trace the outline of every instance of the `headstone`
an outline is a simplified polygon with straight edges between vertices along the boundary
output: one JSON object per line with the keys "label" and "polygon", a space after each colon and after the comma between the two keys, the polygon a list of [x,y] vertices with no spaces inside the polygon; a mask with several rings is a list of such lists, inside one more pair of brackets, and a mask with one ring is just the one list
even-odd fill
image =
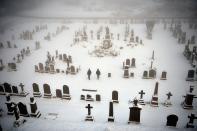
{"label": "headstone", "polygon": [[18,105],[19,111],[21,116],[28,117],[29,117],[29,113],[28,113],[26,105],[21,102],[19,102]]}
{"label": "headstone", "polygon": [[19,86],[20,88],[21,86],[21,91],[19,95],[25,97],[29,94],[29,93],[24,90],[24,84],[20,83]]}
{"label": "headstone", "polygon": [[76,74],[76,71],[74,66],[73,65],[69,68],[71,69],[70,72],[72,74]]}
{"label": "headstone", "polygon": [[167,95],[166,93],[167,97],[167,100],[165,100],[164,105],[165,106],[167,107],[172,105],[171,101],[170,100],[171,95],[172,97],[172,93],[170,91]]}
{"label": "headstone", "polygon": [[44,73],[44,67],[42,63],[39,63],[39,71],[40,73]]}
{"label": "headstone", "polygon": [[130,74],[129,73],[129,69],[124,69],[124,72],[123,77],[125,78],[129,78]]}
{"label": "headstone", "polygon": [[5,93],[13,94],[12,93],[11,85],[7,83],[4,83],[3,85],[4,87]]}
{"label": "headstone", "polygon": [[17,71],[16,67],[16,63],[8,63],[8,71]]}
{"label": "headstone", "polygon": [[62,99],[70,100],[71,98],[69,88],[67,85],[63,85],[63,92]]}
{"label": "headstone", "polygon": [[151,104],[150,102],[151,106],[156,107],[158,107],[158,86],[159,84],[160,83],[156,82],[153,96],[152,97]]}
{"label": "headstone", "polygon": [[110,102],[109,105],[109,113],[108,122],[114,122],[114,118],[113,107],[113,102]]}
{"label": "headstone", "polygon": [[160,80],[166,80],[167,72],[165,71],[163,71],[161,76]]}
{"label": "headstone", "polygon": [[197,98],[195,94],[193,92],[194,88],[193,90],[193,86],[190,86],[190,90],[189,91],[186,95],[185,97],[184,95],[185,99],[184,102],[182,104],[183,108],[186,109],[193,109],[193,99],[196,98]]}
{"label": "headstone", "polygon": [[41,97],[42,96],[40,90],[39,89],[39,85],[37,83],[33,83],[32,85],[33,89],[33,96],[36,97]]}
{"label": "headstone", "polygon": [[145,105],[143,97],[144,94],[145,96],[145,93],[142,89],[139,93],[140,95],[139,104],[141,105]]}
{"label": "headstone", "polygon": [[14,113],[14,112],[11,106],[12,106],[11,97],[10,99],[10,94],[6,94],[6,100],[5,104],[7,105],[7,114],[9,115],[13,115]]}
{"label": "headstone", "polygon": [[135,60],[136,62],[135,58],[132,58],[131,61],[131,66],[132,68],[136,67]]}
{"label": "headstone", "polygon": [[101,101],[101,96],[98,94],[96,94],[96,101],[100,101],[99,102]]}
{"label": "headstone", "polygon": [[89,103],[85,108],[86,108],[88,109],[88,113],[85,119],[85,121],[94,121],[94,119],[92,115],[91,114],[91,109],[93,108]]}
{"label": "headstone", "polygon": [[187,81],[194,81],[195,73],[195,71],[193,70],[189,70],[188,73],[186,80]]}
{"label": "headstone", "polygon": [[56,89],[56,97],[58,98],[62,98],[62,91],[60,89]]}
{"label": "headstone", "polygon": [[51,98],[52,96],[50,86],[48,84],[44,84],[43,86],[44,94],[44,98]]}
{"label": "headstone", "polygon": [[130,67],[131,63],[130,64],[130,59],[126,59],[126,65],[124,66]]}
{"label": "headstone", "polygon": [[143,77],[141,78],[145,79],[148,79],[148,71],[144,71],[143,73]]}
{"label": "headstone", "polygon": [[189,116],[188,115],[189,120],[188,124],[187,122],[186,128],[195,128],[194,124],[194,120],[197,119],[197,116],[196,118],[195,114],[190,113],[192,114]]}
{"label": "headstone", "polygon": [[37,65],[33,66],[35,67],[35,72],[39,72],[38,66]]}
{"label": "headstone", "polygon": [[154,79],[156,76],[156,71],[154,69],[150,69],[152,70],[149,70],[149,77],[150,79]]}
{"label": "headstone", "polygon": [[0,95],[5,95],[5,91],[3,85],[0,84]]}
{"label": "headstone", "polygon": [[85,100],[85,95],[81,95],[80,98],[80,100]]}
{"label": "headstone", "polygon": [[118,91],[112,91],[112,102],[115,103],[119,103],[118,96]]}
{"label": "headstone", "polygon": [[38,111],[37,106],[37,104],[35,100],[34,101],[34,97],[30,97],[30,104],[31,112],[30,116],[33,117],[39,118],[41,115],[40,111]]}
{"label": "headstone", "polygon": [[12,95],[18,95],[19,94],[17,86],[12,86]]}
{"label": "headstone", "polygon": [[94,101],[94,97],[93,99],[92,96],[89,94],[87,94],[86,97],[86,101]]}
{"label": "headstone", "polygon": [[177,116],[173,114],[168,116],[167,117],[167,121],[166,126],[169,126],[176,127],[178,120],[178,116]]}
{"label": "headstone", "polygon": [[53,74],[55,73],[55,70],[54,65],[51,64],[50,67],[50,73]]}
{"label": "headstone", "polygon": [[128,119],[128,124],[133,122],[136,123],[140,123],[140,117],[141,109],[142,108],[138,107],[137,102],[138,104],[138,100],[136,99],[135,98],[133,107],[129,107],[130,111],[129,120]]}

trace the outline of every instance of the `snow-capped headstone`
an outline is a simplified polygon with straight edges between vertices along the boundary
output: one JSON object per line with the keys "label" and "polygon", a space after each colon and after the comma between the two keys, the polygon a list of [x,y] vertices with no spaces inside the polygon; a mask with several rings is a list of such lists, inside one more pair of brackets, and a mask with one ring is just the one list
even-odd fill
{"label": "snow-capped headstone", "polygon": [[30,105],[31,111],[30,115],[31,117],[35,117],[39,118],[41,115],[40,111],[38,111],[36,101],[35,102],[34,97],[30,97]]}
{"label": "snow-capped headstone", "polygon": [[27,106],[21,102],[20,102],[16,105],[18,105],[18,108],[21,116],[28,117],[29,117],[29,112],[28,114]]}
{"label": "snow-capped headstone", "polygon": [[183,108],[186,109],[193,109],[193,99],[196,98],[197,98],[195,94],[193,92],[194,88],[193,87],[195,86],[190,86],[189,92],[185,95],[187,96],[184,96],[185,98],[184,102],[182,104]]}
{"label": "snow-capped headstone", "polygon": [[33,83],[32,85],[33,89],[33,96],[36,97],[41,97],[42,96],[40,90],[39,89],[39,85],[37,83]]}
{"label": "snow-capped headstone", "polygon": [[158,87],[159,83],[157,82],[156,81],[153,97],[152,95],[151,104],[150,102],[151,106],[156,107],[158,107]]}
{"label": "snow-capped headstone", "polygon": [[142,90],[138,93],[140,94],[140,98],[138,102],[139,102],[140,105],[145,105],[143,97],[144,94],[145,96],[145,92]]}
{"label": "snow-capped headstone", "polygon": [[109,105],[109,113],[108,122],[114,122],[114,118],[113,107],[113,102],[110,102]]}
{"label": "snow-capped headstone", "polygon": [[11,97],[10,99],[10,94],[6,94],[6,100],[5,104],[7,105],[7,114],[9,115],[13,115],[14,113],[14,112],[11,106],[12,106]]}
{"label": "snow-capped headstone", "polygon": [[58,98],[62,98],[62,91],[60,89],[56,89],[56,97]]}
{"label": "snow-capped headstone", "polygon": [[197,116],[194,116],[196,115],[191,113],[191,115],[189,117],[188,115],[189,121],[186,126],[186,128],[195,128],[194,121],[196,118],[197,120]]}
{"label": "snow-capped headstone", "polygon": [[88,113],[85,119],[85,121],[94,121],[94,119],[92,115],[91,114],[91,109],[93,108],[89,103],[85,108],[86,108],[88,109]]}
{"label": "snow-capped headstone", "polygon": [[165,100],[164,105],[165,106],[167,107],[172,105],[171,100],[170,102],[170,97],[173,96],[171,92],[170,92],[166,94],[167,96],[167,100]]}
{"label": "snow-capped headstone", "polygon": [[44,84],[43,86],[44,94],[44,98],[51,98],[52,96],[50,86],[48,84]]}
{"label": "snow-capped headstone", "polygon": [[138,105],[138,100],[136,99],[134,99],[133,103],[134,101],[134,103],[133,107],[129,107],[130,111],[129,117],[128,124],[133,122],[136,123],[140,123],[140,117],[141,109]]}
{"label": "snow-capped headstone", "polygon": [[178,120],[178,116],[173,114],[168,116],[167,115],[167,119],[166,126],[169,126],[176,127]]}
{"label": "snow-capped headstone", "polygon": [[114,91],[116,90],[112,91],[112,102],[115,103],[119,103],[118,96],[118,91]]}
{"label": "snow-capped headstone", "polygon": [[65,99],[70,100],[71,98],[69,88],[67,85],[63,85],[63,92],[62,99]]}

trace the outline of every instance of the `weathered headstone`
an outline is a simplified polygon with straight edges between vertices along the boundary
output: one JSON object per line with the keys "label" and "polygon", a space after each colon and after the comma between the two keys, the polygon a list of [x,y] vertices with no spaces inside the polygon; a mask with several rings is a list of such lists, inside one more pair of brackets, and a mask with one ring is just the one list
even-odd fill
{"label": "weathered headstone", "polygon": [[56,89],[56,97],[58,98],[62,98],[62,91],[60,89]]}
{"label": "weathered headstone", "polygon": [[70,100],[71,98],[69,88],[67,85],[63,85],[63,92],[62,99],[65,99]]}
{"label": "weathered headstone", "polygon": [[189,116],[188,115],[189,120],[188,124],[187,122],[186,128],[195,128],[194,124],[194,120],[197,119],[197,116],[196,118],[195,114],[190,113],[192,114]]}
{"label": "weathered headstone", "polygon": [[161,80],[166,80],[167,74],[166,70],[165,72],[164,70],[161,75],[160,81]]}
{"label": "weathered headstone", "polygon": [[189,70],[188,73],[186,80],[187,81],[194,81],[195,73],[195,71],[193,70]]}
{"label": "weathered headstone", "polygon": [[138,104],[138,100],[136,99],[135,98],[133,107],[129,107],[130,111],[129,120],[128,119],[128,124],[133,122],[138,123],[140,123],[140,117],[141,109],[142,108],[138,107],[137,102]]}
{"label": "weathered headstone", "polygon": [[118,96],[118,91],[112,91],[112,102],[115,103],[119,103]]}
{"label": "weathered headstone", "polygon": [[96,94],[96,101],[101,101],[101,97],[100,94]]}
{"label": "weathered headstone", "polygon": [[190,86],[190,90],[189,91],[186,95],[185,97],[184,95],[185,99],[184,102],[182,104],[183,108],[186,109],[193,109],[193,99],[196,98],[197,98],[195,94],[193,92],[194,89],[193,86]]}
{"label": "weathered headstone", "polygon": [[19,94],[17,86],[12,86],[12,95],[18,95]]}
{"label": "weathered headstone", "polygon": [[167,100],[165,100],[164,105],[165,106],[167,107],[172,105],[171,101],[170,100],[171,95],[172,97],[172,93],[170,91],[167,95],[166,93],[167,97]]}
{"label": "weathered headstone", "polygon": [[132,58],[131,61],[131,66],[132,68],[136,67],[136,61],[135,63],[136,59],[134,58]]}
{"label": "weathered headstone", "polygon": [[148,79],[148,71],[144,71],[143,74],[142,78],[144,79]]}
{"label": "weathered headstone", "polygon": [[149,77],[150,79],[154,79],[156,76],[156,71],[154,69],[150,69],[152,70],[149,70]]}
{"label": "weathered headstone", "polygon": [[21,116],[28,117],[29,117],[29,115],[26,105],[21,102],[19,102],[18,105],[19,111]]}
{"label": "weathered headstone", "polygon": [[35,72],[39,72],[39,69],[37,65],[33,66],[35,67]]}
{"label": "weathered headstone", "polygon": [[43,86],[44,94],[44,98],[51,98],[52,96],[50,86],[48,84],[44,84]]}
{"label": "weathered headstone", "polygon": [[70,68],[70,73],[72,74],[76,74],[76,71],[74,66],[72,65]]}
{"label": "weathered headstone", "polygon": [[129,78],[130,77],[129,70],[130,69],[124,69],[124,72],[123,77],[125,78]]}
{"label": "weathered headstone", "polygon": [[30,97],[30,104],[31,112],[30,116],[33,117],[37,117],[38,119],[41,115],[40,111],[38,111],[36,101],[35,102],[34,97]]}
{"label": "weathered headstone", "polygon": [[143,97],[144,94],[145,96],[145,93],[142,89],[139,93],[140,95],[139,104],[141,105],[145,105]]}
{"label": "weathered headstone", "polygon": [[13,94],[12,93],[11,85],[9,83],[4,83],[3,85],[4,87],[5,93]]}
{"label": "weathered headstone", "polygon": [[34,83],[32,84],[33,88],[33,96],[36,97],[41,97],[42,96],[40,90],[39,89],[39,85],[36,83]]}
{"label": "weathered headstone", "polygon": [[5,91],[3,85],[0,84],[0,95],[5,95]]}
{"label": "weathered headstone", "polygon": [[11,97],[10,99],[10,94],[6,94],[6,100],[5,104],[7,105],[7,114],[9,115],[13,115],[14,113],[14,112],[11,106],[12,106]]}
{"label": "weathered headstone", "polygon": [[178,116],[177,116],[173,114],[168,116],[167,115],[167,119],[166,126],[169,126],[176,127],[178,120]]}
{"label": "weathered headstone", "polygon": [[39,63],[39,71],[40,73],[44,73],[45,71],[44,72],[44,67],[42,63]]}

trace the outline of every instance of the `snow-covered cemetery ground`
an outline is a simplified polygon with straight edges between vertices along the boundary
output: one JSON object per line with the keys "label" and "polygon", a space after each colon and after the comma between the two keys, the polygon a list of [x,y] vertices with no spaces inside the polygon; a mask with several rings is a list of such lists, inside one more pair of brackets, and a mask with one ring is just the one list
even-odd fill
{"label": "snow-covered cemetery ground", "polygon": [[[34,17],[20,16],[1,18],[0,49],[0,131],[75,131],[132,131],[136,130],[143,131],[173,131],[177,130],[188,131],[197,129],[197,70],[196,66],[197,62],[197,39],[197,20],[185,18],[131,18],[107,18],[106,16],[94,19],[90,17],[78,18],[63,18],[63,15],[58,18],[39,17],[35,17],[36,10],[30,12]],[[113,109],[108,105],[112,102]],[[90,68],[91,74],[87,75]],[[92,107],[89,110],[88,103]],[[96,73],[99,68],[100,74]],[[142,90],[144,94],[139,94]],[[190,118],[194,115],[194,119]]]}

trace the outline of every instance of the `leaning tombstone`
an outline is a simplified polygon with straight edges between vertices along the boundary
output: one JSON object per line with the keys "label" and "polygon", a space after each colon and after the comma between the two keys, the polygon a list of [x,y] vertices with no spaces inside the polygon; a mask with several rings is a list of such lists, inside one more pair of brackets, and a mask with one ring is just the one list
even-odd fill
{"label": "leaning tombstone", "polygon": [[20,114],[20,116],[29,117],[29,115],[26,105],[21,102],[19,102],[18,105],[19,110]]}
{"label": "leaning tombstone", "polygon": [[30,116],[33,117],[39,118],[41,115],[40,111],[38,111],[37,106],[37,104],[35,100],[34,101],[34,97],[30,97],[30,104],[31,112]]}
{"label": "leaning tombstone", "polygon": [[167,115],[167,119],[166,126],[176,127],[178,120],[178,116],[173,114],[168,116]]}
{"label": "leaning tombstone", "polygon": [[5,82],[4,85],[3,83],[5,93],[12,94],[12,89],[10,84]]}

